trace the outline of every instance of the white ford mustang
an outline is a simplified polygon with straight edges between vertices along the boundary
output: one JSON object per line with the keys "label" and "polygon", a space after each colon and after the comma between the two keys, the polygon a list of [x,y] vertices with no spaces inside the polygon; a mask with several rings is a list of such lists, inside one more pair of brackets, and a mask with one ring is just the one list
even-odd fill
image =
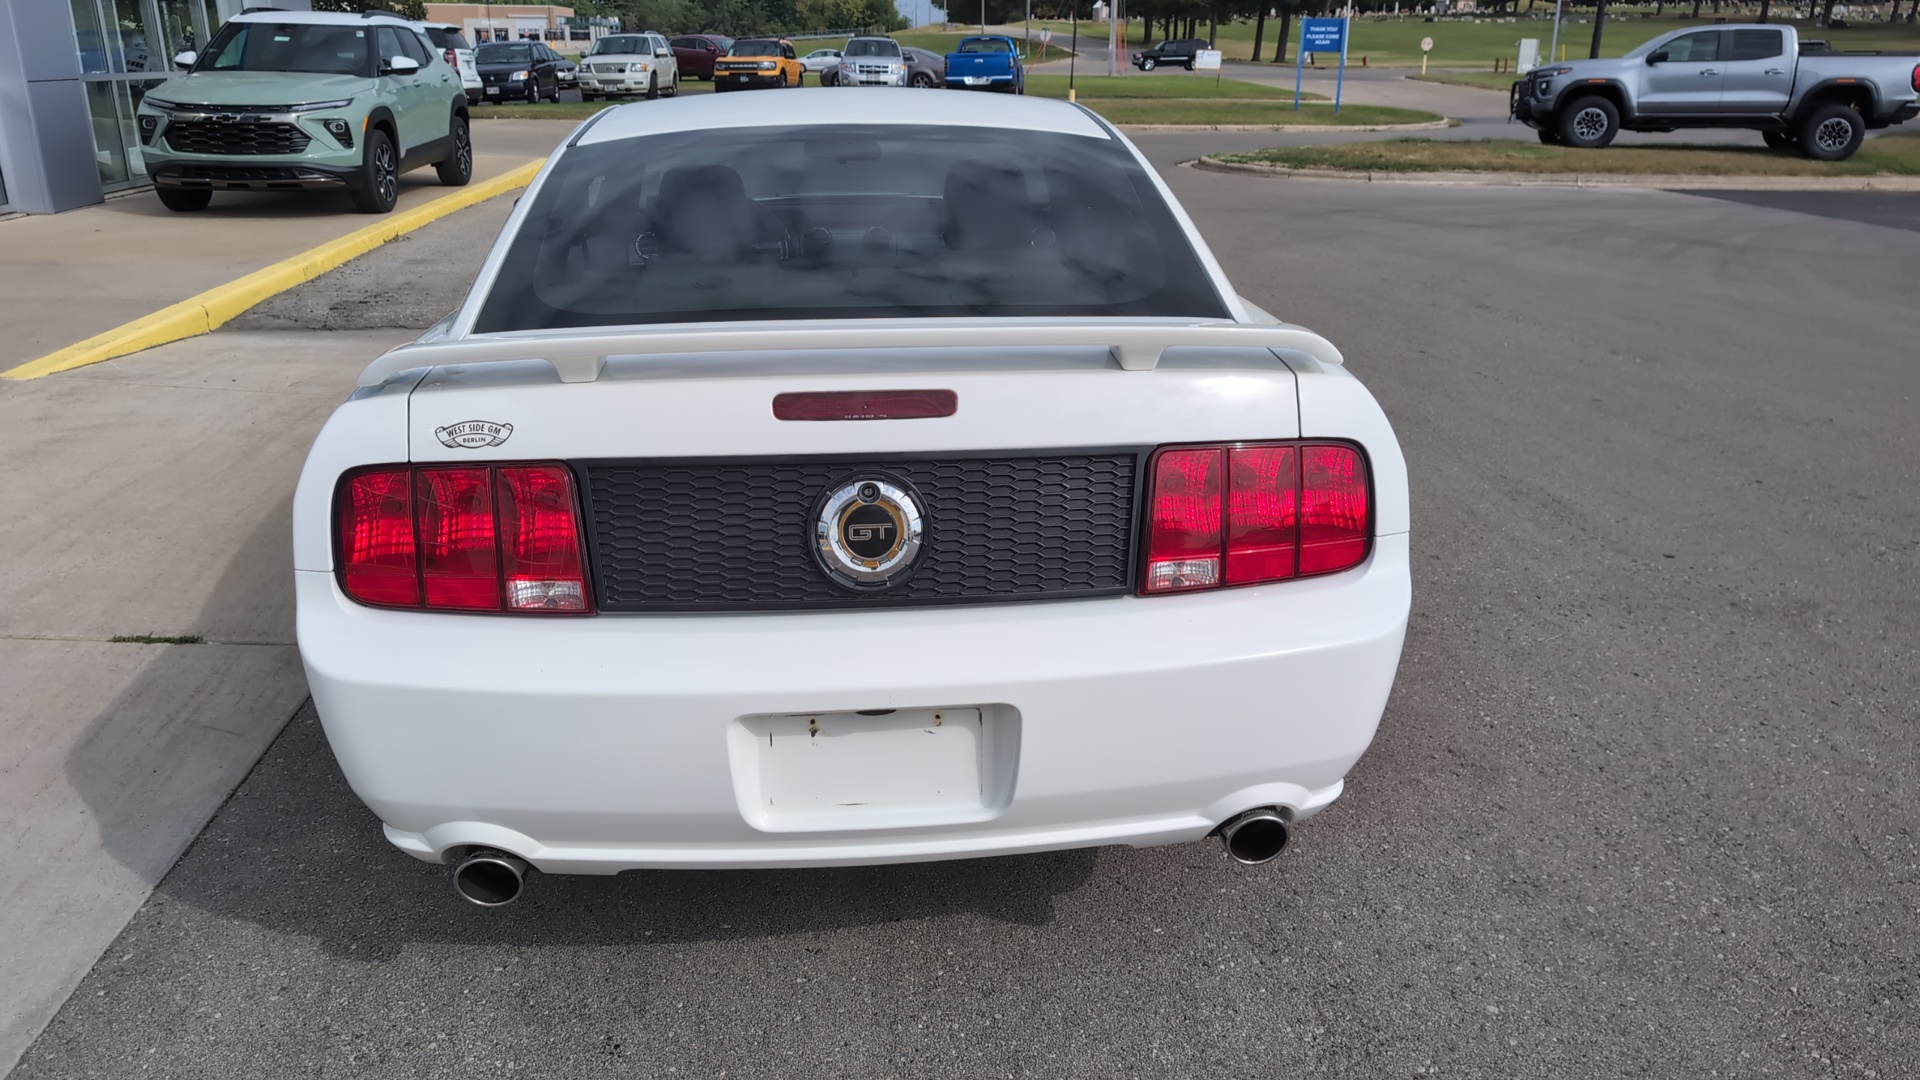
{"label": "white ford mustang", "polygon": [[456,886],[477,903],[511,901],[526,871],[605,874],[636,868],[821,866],[943,859],[1111,844],[1154,845],[1218,835],[1242,862],[1271,859],[1297,823],[1330,803],[1377,728],[1398,664],[1410,603],[1406,466],[1385,416],[1326,340],[1240,299],[1171,193],[1132,145],[1094,114],[1066,102],[976,95],[847,96],[815,90],[614,108],[583,125],[523,195],[461,308],[418,340],[375,360],[314,443],[294,507],[299,642],[316,705],[345,776],[404,852],[457,866]]}

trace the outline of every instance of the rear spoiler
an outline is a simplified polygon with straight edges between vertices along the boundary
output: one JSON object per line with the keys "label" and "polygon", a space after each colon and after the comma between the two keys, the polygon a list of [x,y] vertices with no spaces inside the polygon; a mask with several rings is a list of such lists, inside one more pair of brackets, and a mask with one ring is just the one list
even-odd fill
{"label": "rear spoiler", "polygon": [[1344,363],[1340,351],[1318,334],[1293,324],[1153,319],[1107,318],[1101,319],[883,319],[848,322],[811,321],[689,324],[597,330],[527,331],[407,344],[382,355],[360,373],[358,386],[376,387],[405,370],[452,365],[471,365],[541,360],[551,364],[563,382],[595,382],[610,358],[653,355],[773,351],[845,351],[879,349],[1069,347],[1106,348],[1123,370],[1152,371],[1165,349],[1177,347],[1227,347],[1295,350],[1333,366]]}

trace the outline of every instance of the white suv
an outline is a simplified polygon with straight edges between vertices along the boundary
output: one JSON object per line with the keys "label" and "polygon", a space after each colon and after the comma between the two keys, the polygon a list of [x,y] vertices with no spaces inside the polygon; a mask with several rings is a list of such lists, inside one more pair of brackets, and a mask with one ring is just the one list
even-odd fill
{"label": "white suv", "polygon": [[414,27],[441,51],[444,60],[457,71],[470,103],[478,103],[484,96],[483,82],[476,67],[474,50],[459,26],[451,24],[413,23]]}
{"label": "white suv", "polygon": [[849,40],[843,51],[834,81],[835,86],[894,86],[903,87],[908,85],[908,62],[899,44],[889,37],[862,37]]}
{"label": "white suv", "polygon": [[600,97],[643,95],[649,98],[676,94],[680,78],[678,63],[667,40],[657,33],[645,32],[608,35],[595,42],[593,49],[581,59],[577,79],[583,101],[593,101]]}

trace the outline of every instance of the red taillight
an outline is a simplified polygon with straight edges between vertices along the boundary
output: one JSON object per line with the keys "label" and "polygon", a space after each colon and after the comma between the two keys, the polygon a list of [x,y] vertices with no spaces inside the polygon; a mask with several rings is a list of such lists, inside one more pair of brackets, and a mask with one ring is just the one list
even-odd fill
{"label": "red taillight", "polygon": [[1363,452],[1348,444],[1301,441],[1169,448],[1157,452],[1151,465],[1142,593],[1150,594],[1269,582],[1340,571],[1358,565],[1366,556],[1371,533],[1368,474]]}
{"label": "red taillight", "polygon": [[456,68],[458,67],[456,50],[452,48],[446,48],[443,54],[445,62],[451,67]]}
{"label": "red taillight", "polygon": [[1221,583],[1222,448],[1164,450],[1155,460],[1153,496],[1150,507],[1146,592],[1211,587]]}
{"label": "red taillight", "polygon": [[354,473],[345,480],[338,504],[341,580],[344,591],[356,600],[373,605],[453,611],[592,612],[591,596],[585,571],[578,505],[570,472],[564,466],[550,465],[392,467]]}
{"label": "red taillight", "polygon": [[508,610],[585,612],[589,606],[571,473],[557,465],[501,467],[497,470],[501,509],[499,515],[502,557],[502,574]]}
{"label": "red taillight", "polygon": [[341,496],[339,532],[343,588],[350,594],[370,604],[413,606],[419,604],[419,584],[413,516],[412,472],[404,468],[363,472],[349,479]]}
{"label": "red taillight", "polygon": [[1349,445],[1307,445],[1302,448],[1300,515],[1299,574],[1306,575],[1336,572],[1356,565],[1364,558],[1370,534],[1370,502],[1366,467],[1358,451]]}
{"label": "red taillight", "polygon": [[502,604],[490,470],[486,468],[432,468],[419,470],[416,481],[417,527],[424,607],[497,611]]}
{"label": "red taillight", "polygon": [[777,394],[772,402],[775,418],[786,421],[822,421],[933,418],[952,416],[957,412],[957,395],[952,390],[897,390],[893,391],[795,392]]}

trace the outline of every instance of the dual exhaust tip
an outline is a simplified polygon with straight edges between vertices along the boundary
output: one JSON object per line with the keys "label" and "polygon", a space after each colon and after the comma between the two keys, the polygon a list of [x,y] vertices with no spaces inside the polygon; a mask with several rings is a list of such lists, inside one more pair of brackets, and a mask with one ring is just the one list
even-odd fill
{"label": "dual exhaust tip", "polygon": [[458,895],[481,907],[500,907],[511,903],[518,898],[524,887],[529,865],[526,861],[500,851],[483,849],[470,852],[456,867],[453,874],[453,883]]}
{"label": "dual exhaust tip", "polygon": [[1270,807],[1246,811],[1226,822],[1217,830],[1228,855],[1236,861],[1246,865],[1258,865],[1272,861],[1283,852],[1290,838],[1290,824],[1280,813]]}
{"label": "dual exhaust tip", "polygon": [[[458,863],[453,875],[454,887],[461,897],[481,907],[499,907],[514,903],[524,889],[529,866],[525,860],[500,851],[481,849],[470,853]],[[1259,865],[1272,861],[1283,852],[1290,838],[1290,827],[1286,819],[1270,807],[1243,812],[1220,826],[1219,834],[1228,855],[1242,865]]]}

